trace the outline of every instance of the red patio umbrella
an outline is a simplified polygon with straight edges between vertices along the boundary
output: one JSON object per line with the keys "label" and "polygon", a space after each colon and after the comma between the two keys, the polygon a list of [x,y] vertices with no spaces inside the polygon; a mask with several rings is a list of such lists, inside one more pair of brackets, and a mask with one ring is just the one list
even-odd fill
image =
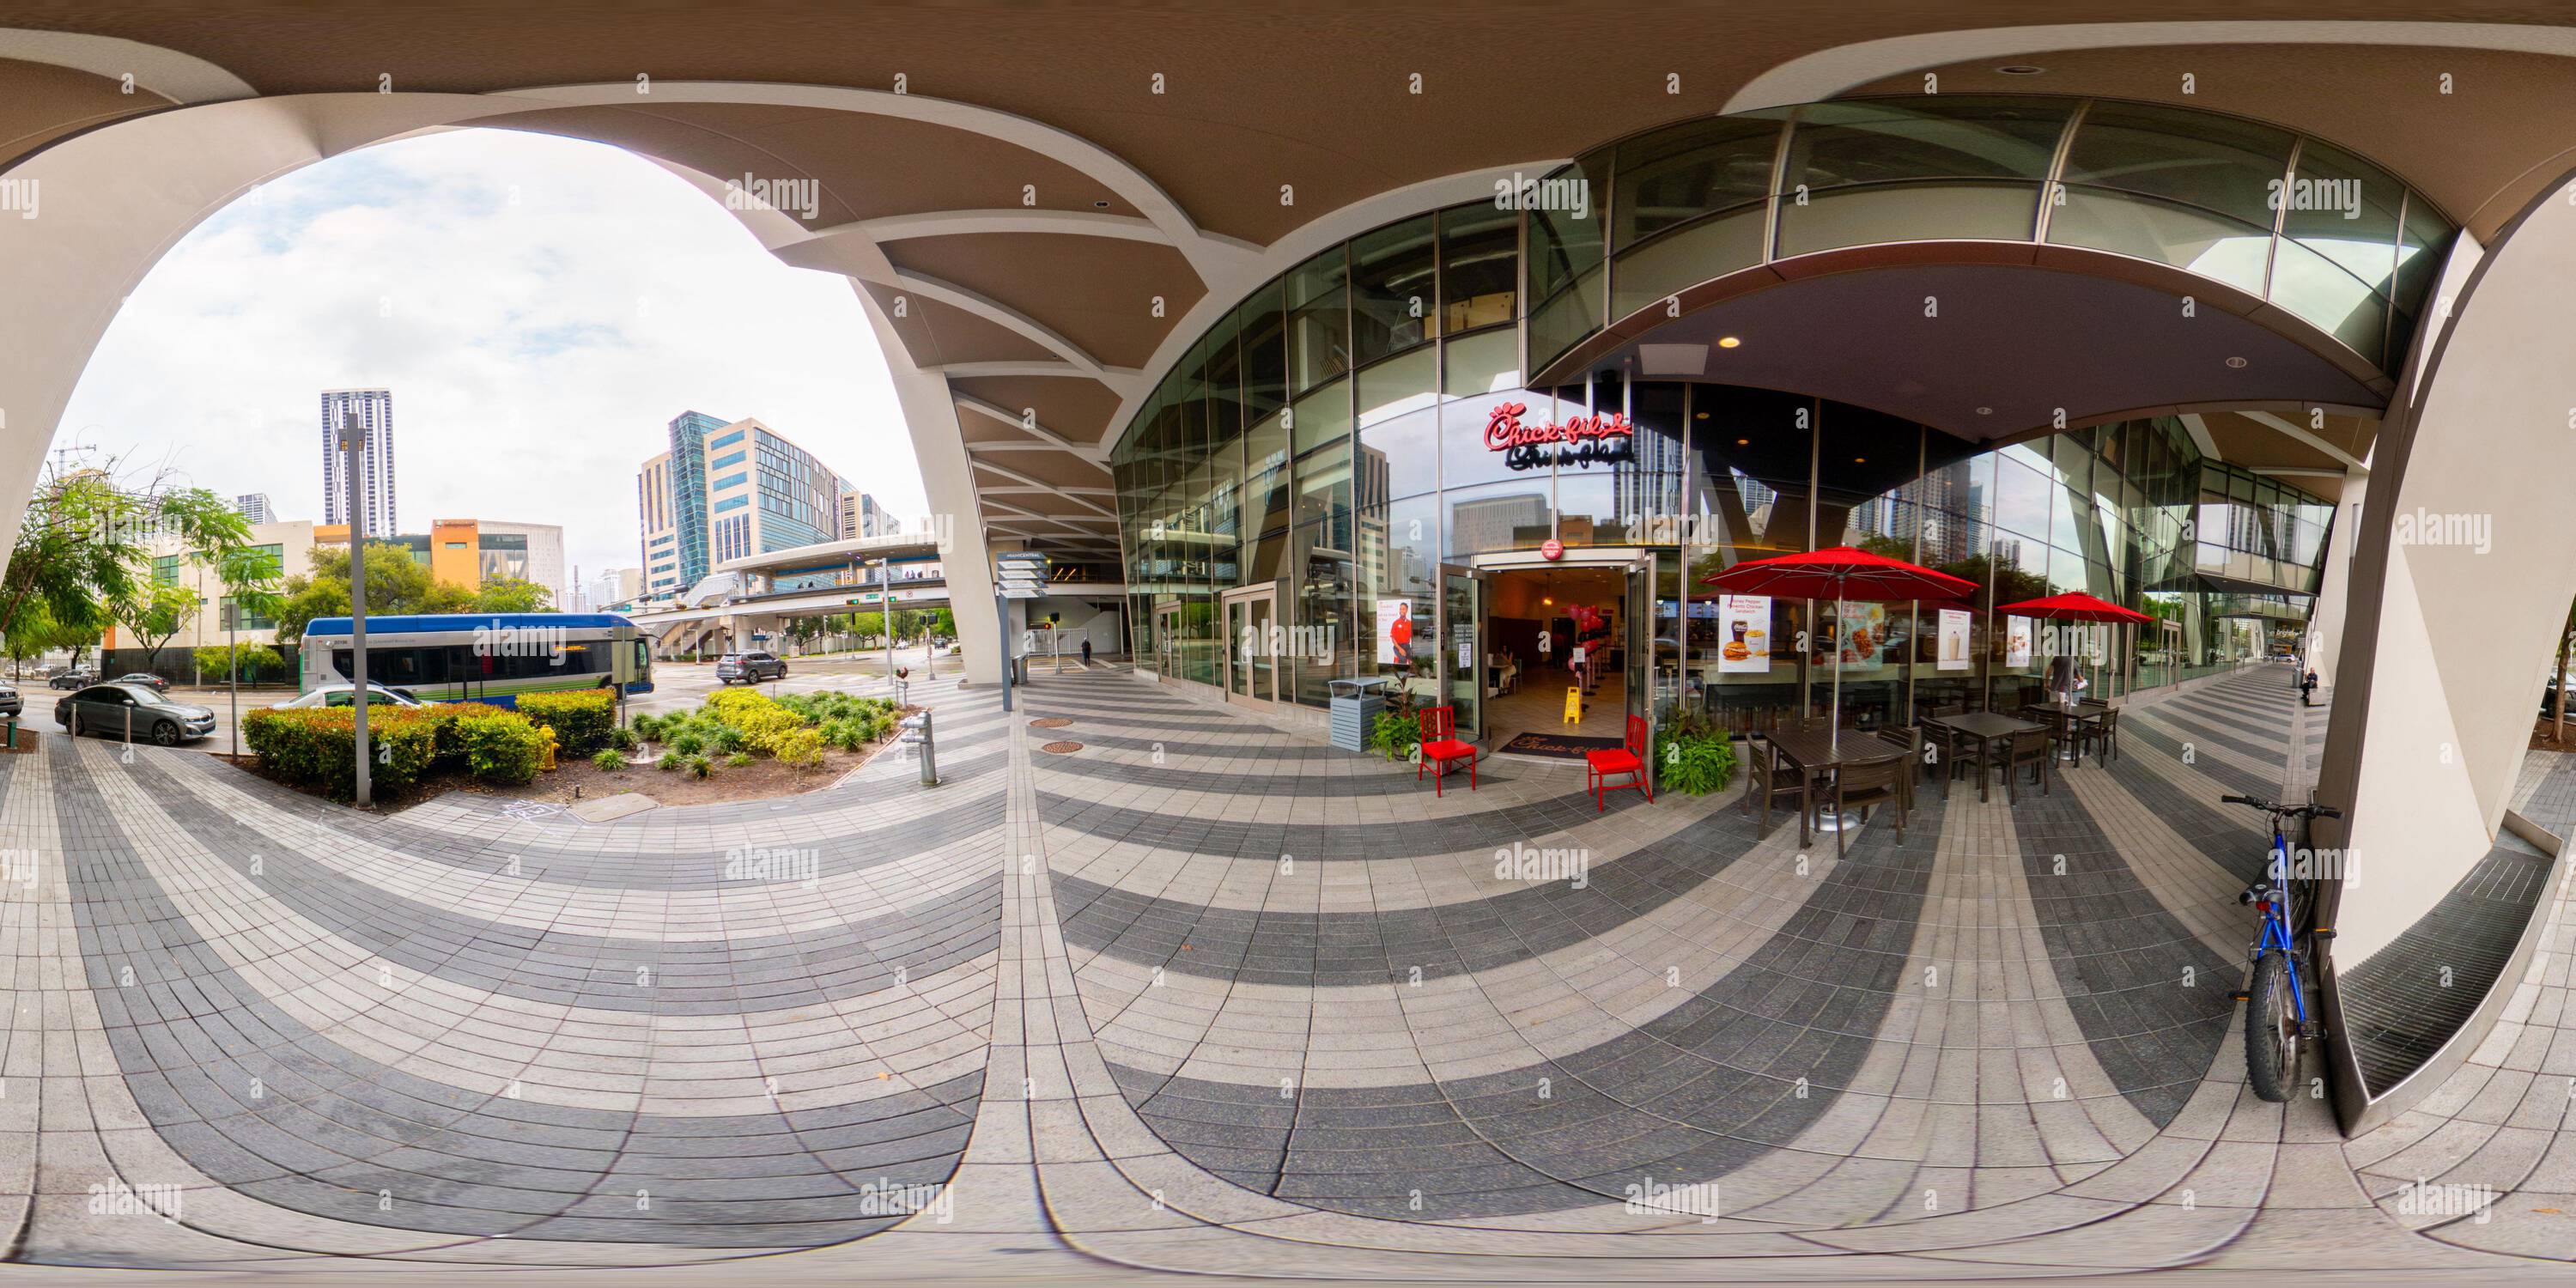
{"label": "red patio umbrella", "polygon": [[2115,605],[2091,595],[2079,592],[2070,592],[1999,606],[1993,611],[1998,614],[2033,618],[2122,623],[2136,625],[2153,623],[2154,617]]}
{"label": "red patio umbrella", "polygon": [[[2044,619],[2139,625],[2155,622],[2154,617],[2115,605],[2083,592],[2068,592],[2000,606],[1993,610],[1997,615]],[[2074,685],[2070,679],[2068,687],[2071,691]]]}
{"label": "red patio umbrella", "polygon": [[[1976,583],[1931,569],[1847,545],[1744,562],[1703,579],[1703,584],[1723,592],[1781,597],[1874,602],[1951,599],[1975,593]],[[1839,745],[1839,695],[1842,650],[1837,640],[1830,721],[1836,749]]]}

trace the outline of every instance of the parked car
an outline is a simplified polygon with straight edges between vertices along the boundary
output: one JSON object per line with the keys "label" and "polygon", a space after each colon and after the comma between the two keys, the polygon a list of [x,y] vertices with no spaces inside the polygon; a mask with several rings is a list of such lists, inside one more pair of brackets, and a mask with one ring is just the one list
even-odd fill
{"label": "parked car", "polygon": [[76,690],[97,684],[99,680],[95,673],[83,670],[64,670],[49,677],[49,687],[58,690]]}
{"label": "parked car", "polygon": [[170,681],[153,673],[141,672],[130,672],[115,678],[107,683],[120,684],[139,684],[151,687],[158,693],[166,693],[170,687]]}
{"label": "parked car", "polygon": [[16,687],[12,684],[0,681],[0,716],[17,717],[23,713],[23,701]]}
{"label": "parked car", "polygon": [[[319,687],[293,699],[273,704],[272,709],[284,710],[323,707],[346,707],[354,705],[355,685],[343,683]],[[369,683],[370,705],[381,702],[404,707],[423,706],[409,691]]]}
{"label": "parked car", "polygon": [[109,684],[90,686],[57,701],[54,720],[76,736],[85,733],[124,738],[147,737],[165,747],[210,736],[216,725],[215,713],[206,707],[169,701],[156,690],[140,684]]}
{"label": "parked car", "polygon": [[723,654],[718,660],[715,672],[721,685],[737,682],[756,683],[764,679],[783,679],[787,672],[786,662],[765,651]]}

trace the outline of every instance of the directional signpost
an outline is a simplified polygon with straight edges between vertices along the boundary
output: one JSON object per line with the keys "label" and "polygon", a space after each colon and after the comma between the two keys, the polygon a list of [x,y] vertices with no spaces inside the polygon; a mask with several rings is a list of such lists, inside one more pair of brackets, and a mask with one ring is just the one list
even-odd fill
{"label": "directional signpost", "polygon": [[1006,601],[1035,599],[1042,596],[1047,575],[1048,559],[1042,552],[1014,551],[998,555],[995,562],[996,606],[999,622],[1003,670],[1003,704],[1006,712],[1013,710],[1012,689],[1016,665],[1011,646],[1011,631]]}

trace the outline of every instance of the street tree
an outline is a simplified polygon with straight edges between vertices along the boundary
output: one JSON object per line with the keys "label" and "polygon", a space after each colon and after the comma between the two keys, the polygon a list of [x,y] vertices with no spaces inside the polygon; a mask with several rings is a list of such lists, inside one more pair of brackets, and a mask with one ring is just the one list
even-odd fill
{"label": "street tree", "polygon": [[146,669],[156,666],[158,653],[174,637],[194,621],[202,608],[202,598],[190,587],[146,577],[124,601],[111,605],[116,622],[124,627],[146,652]]}
{"label": "street tree", "polygon": [[133,604],[150,576],[151,543],[156,536],[170,538],[211,561],[248,544],[249,524],[230,504],[207,489],[179,486],[165,470],[144,480],[120,475],[112,459],[104,467],[51,468],[30,501],[5,571],[0,573],[0,635],[10,630],[20,616],[39,604],[60,626],[98,631],[116,618],[116,606]]}
{"label": "street tree", "polygon": [[[365,547],[368,610],[371,615],[454,613],[474,609],[475,593],[438,580],[405,547],[374,541]],[[345,547],[316,545],[309,553],[310,572],[287,578],[275,618],[279,642],[299,641],[307,624],[315,618],[349,615],[351,608],[348,569],[349,554]]]}

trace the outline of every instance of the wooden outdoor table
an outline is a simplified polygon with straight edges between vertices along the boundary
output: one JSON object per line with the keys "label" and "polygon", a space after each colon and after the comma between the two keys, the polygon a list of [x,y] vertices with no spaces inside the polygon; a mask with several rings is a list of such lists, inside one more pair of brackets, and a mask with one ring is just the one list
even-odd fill
{"label": "wooden outdoor table", "polygon": [[[2037,723],[1989,712],[1976,712],[1961,715],[1926,717],[1926,723],[1937,724],[1989,746],[1996,741],[2008,739],[2015,734],[2044,728]],[[1981,757],[1978,763],[1979,779],[1979,798],[1982,803],[1990,798],[1984,762],[1988,757]]]}
{"label": "wooden outdoor table", "polygon": [[[2027,704],[2025,708],[2048,717],[2061,730],[2090,721],[2098,721],[2101,713],[2099,709],[2087,709],[2083,704],[2057,701]],[[2072,764],[2080,764],[2080,755],[2075,754],[2073,738],[2064,739],[2067,747],[2067,760]]]}
{"label": "wooden outdoor table", "polygon": [[1801,849],[1810,843],[1810,824],[1820,806],[1817,797],[1818,782],[1830,771],[1842,764],[1902,757],[1903,750],[1871,733],[1844,729],[1838,746],[1833,731],[1808,731],[1779,728],[1764,735],[1774,748],[1801,773]]}

